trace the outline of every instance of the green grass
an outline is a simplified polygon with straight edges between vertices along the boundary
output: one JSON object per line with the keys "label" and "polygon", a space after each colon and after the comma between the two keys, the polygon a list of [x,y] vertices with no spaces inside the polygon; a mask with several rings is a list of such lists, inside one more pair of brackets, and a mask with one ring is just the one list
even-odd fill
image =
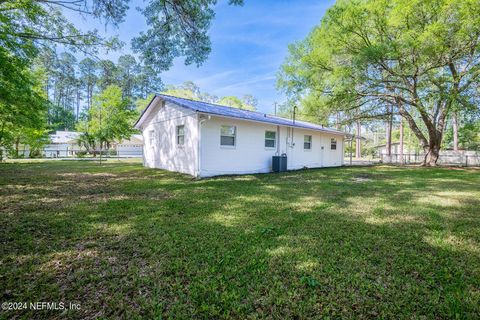
{"label": "green grass", "polygon": [[1,311],[1,318],[96,318],[284,318],[480,318],[480,170],[439,168],[432,169],[387,167],[335,168],[274,174],[214,178],[197,181],[185,175],[143,168],[139,163],[108,162],[102,166],[85,160],[0,164],[0,302],[27,302],[44,301],[81,303],[81,311]]}

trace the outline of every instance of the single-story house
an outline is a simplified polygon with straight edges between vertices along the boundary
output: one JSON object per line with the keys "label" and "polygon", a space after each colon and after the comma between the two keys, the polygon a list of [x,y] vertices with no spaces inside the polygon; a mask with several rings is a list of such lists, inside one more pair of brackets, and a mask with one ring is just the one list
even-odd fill
{"label": "single-story house", "polygon": [[[379,157],[385,156],[388,154],[387,145],[385,144],[380,144],[382,145],[378,145],[374,146],[375,149],[378,156]],[[391,145],[391,154],[394,155],[400,154],[400,142],[392,142]],[[404,154],[411,153],[415,153],[415,151],[413,148],[409,148],[409,147],[405,142],[403,148],[403,152]]]}
{"label": "single-story house", "polygon": [[310,168],[342,166],[346,133],[311,123],[283,118],[266,114],[165,95],[157,94],[142,113],[134,127],[142,131],[144,142],[143,160],[145,167],[158,168],[185,173],[198,177],[232,174],[263,173],[272,171],[272,156],[287,155],[287,170]]}
{"label": "single-story house", "polygon": [[[51,142],[44,146],[43,153],[44,157],[51,157],[55,158],[72,157],[76,156],[81,151],[86,151],[85,147],[79,147],[78,140],[81,135],[81,132],[69,131],[56,131],[55,134],[51,134],[50,137]],[[114,141],[111,145],[111,151],[115,151],[117,156],[124,157],[141,157],[143,149],[143,136],[139,134],[133,134],[130,138],[119,141]]]}
{"label": "single-story house", "polygon": [[82,149],[78,145],[77,140],[81,133],[73,131],[56,131],[55,134],[51,134],[50,136],[51,143],[45,145],[43,149],[43,156],[48,158],[67,157],[75,155],[79,151]]}
{"label": "single-story house", "polygon": [[115,144],[115,148],[117,152],[117,156],[122,157],[140,157],[142,156],[143,148],[143,136],[139,134],[133,134],[129,139],[125,139]]}

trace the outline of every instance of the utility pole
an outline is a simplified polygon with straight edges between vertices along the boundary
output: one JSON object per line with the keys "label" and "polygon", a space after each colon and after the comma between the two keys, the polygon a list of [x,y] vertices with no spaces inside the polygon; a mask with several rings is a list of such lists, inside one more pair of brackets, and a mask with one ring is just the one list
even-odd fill
{"label": "utility pole", "polygon": [[[100,110],[99,119],[100,131],[102,128],[102,106],[100,103]],[[101,166],[102,158],[102,151],[103,147],[101,137],[100,140],[100,155],[99,160]]]}
{"label": "utility pole", "polygon": [[400,148],[399,152],[400,156],[400,165],[404,165],[404,154],[403,150],[404,146],[404,133],[403,122],[403,118],[404,117],[400,116],[400,143],[399,148]]}
{"label": "utility pole", "polygon": [[352,135],[350,141],[350,165],[352,165],[353,148],[353,143],[354,135]]}
{"label": "utility pole", "polygon": [[392,147],[391,149],[392,141],[392,126],[393,118],[392,111],[393,108],[388,105],[387,106],[387,110],[388,116],[386,124],[386,153],[387,162],[390,163],[392,162]]}
{"label": "utility pole", "polygon": [[356,124],[356,157],[357,159],[361,158],[361,125],[360,120],[357,119]]}

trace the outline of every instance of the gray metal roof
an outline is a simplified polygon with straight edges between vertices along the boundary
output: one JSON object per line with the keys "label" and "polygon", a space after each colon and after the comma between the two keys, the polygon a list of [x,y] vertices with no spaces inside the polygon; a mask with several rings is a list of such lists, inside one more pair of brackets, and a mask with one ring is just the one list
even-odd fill
{"label": "gray metal roof", "polygon": [[[156,94],[157,97],[165,101],[173,103],[194,111],[207,114],[258,122],[266,123],[283,126],[294,127],[325,132],[335,134],[348,135],[347,133],[315,124],[298,120],[294,121],[290,119],[269,115],[263,113],[214,104],[177,97],[161,94]],[[140,120],[153,101],[153,99],[143,112],[139,119]]]}

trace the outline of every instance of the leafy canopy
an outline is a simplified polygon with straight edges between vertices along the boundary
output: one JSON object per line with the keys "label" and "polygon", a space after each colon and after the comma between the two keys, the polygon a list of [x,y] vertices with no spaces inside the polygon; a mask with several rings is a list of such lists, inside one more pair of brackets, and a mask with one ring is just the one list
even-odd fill
{"label": "leafy canopy", "polygon": [[[145,32],[141,32],[140,35],[132,40],[132,47],[135,52],[139,53],[146,64],[152,67],[157,71],[161,71],[168,70],[173,64],[174,57],[184,56],[186,65],[192,64],[201,65],[207,58],[211,50],[211,43],[207,33],[215,14],[213,7],[217,4],[217,0],[150,0],[147,5],[142,11],[146,19],[147,24],[150,28]],[[244,0],[229,0],[229,4],[234,5],[242,5]]]}
{"label": "leafy canopy", "polygon": [[123,98],[121,88],[112,84],[106,88],[103,92],[93,97],[93,103],[88,114],[88,120],[80,123],[78,129],[94,139],[99,144],[108,146],[114,141],[119,141],[130,137],[134,132],[132,124],[136,117],[136,112],[128,107],[131,105],[128,99]]}
{"label": "leafy canopy", "polygon": [[338,2],[327,11],[319,26],[314,29],[306,39],[289,47],[289,55],[279,74],[278,86],[292,97],[316,109],[323,108],[325,113],[345,112],[349,114],[351,119],[366,119],[383,117],[391,113],[399,114],[404,117],[426,151],[428,156],[427,162],[435,164],[447,120],[452,110],[478,108],[478,88],[480,73],[480,6],[477,0],[346,0]]}
{"label": "leafy canopy", "polygon": [[217,96],[201,91],[197,85],[191,81],[185,81],[182,85],[176,86],[171,85],[166,88],[162,93],[169,95],[192,100],[204,101],[204,102],[217,104],[243,109],[255,111],[257,106],[258,101],[255,97],[250,94],[245,94],[241,99],[235,96],[226,96],[219,99]]}

